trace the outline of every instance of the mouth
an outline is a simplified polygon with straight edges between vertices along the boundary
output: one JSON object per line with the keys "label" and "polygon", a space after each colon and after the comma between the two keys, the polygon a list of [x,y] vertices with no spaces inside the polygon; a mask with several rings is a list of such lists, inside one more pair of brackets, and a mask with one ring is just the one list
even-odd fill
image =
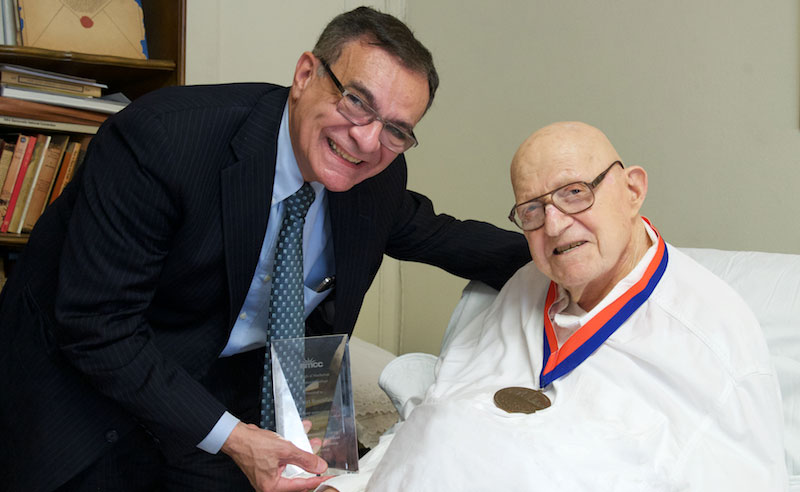
{"label": "mouth", "polygon": [[342,150],[329,138],[327,138],[327,142],[331,150],[337,155],[348,162],[357,165],[361,164],[363,161],[356,158],[350,155]]}
{"label": "mouth", "polygon": [[587,242],[585,241],[578,241],[562,246],[558,247],[553,250],[553,255],[561,255],[573,250]]}

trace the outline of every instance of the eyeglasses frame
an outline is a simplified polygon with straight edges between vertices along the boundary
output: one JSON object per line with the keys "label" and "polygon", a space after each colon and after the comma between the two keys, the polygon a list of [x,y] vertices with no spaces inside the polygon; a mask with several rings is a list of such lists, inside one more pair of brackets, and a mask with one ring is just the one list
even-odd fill
{"label": "eyeglasses frame", "polygon": [[[379,115],[377,111],[360,96],[346,89],[341,83],[325,60],[319,58],[319,60],[341,94],[341,98],[337,105],[337,111],[351,123],[357,126],[364,126],[369,124],[376,120],[380,122],[384,128],[389,127],[394,128],[407,137],[409,137],[413,143],[400,152],[396,153],[401,153],[420,144],[412,131],[407,131],[394,124],[388,122]],[[339,109],[339,105],[346,96],[351,96],[360,101],[362,105],[371,115],[371,119],[368,123],[359,124],[351,120]]]}
{"label": "eyeglasses frame", "polygon": [[533,231],[543,227],[544,223],[536,228],[528,229],[524,229],[522,225],[515,218],[517,208],[536,201],[542,201],[542,199],[551,195],[564,188],[578,184],[584,185],[588,187],[592,195],[592,202],[584,209],[570,213],[562,210],[551,198],[549,202],[564,214],[571,215],[579,213],[587,210],[592,207],[595,201],[595,189],[603,180],[607,174],[614,166],[618,164],[624,169],[624,165],[621,161],[616,160],[593,180],[591,182],[579,181],[572,182],[561,186],[555,189],[534,198],[513,206],[509,214],[508,219],[524,231]]}

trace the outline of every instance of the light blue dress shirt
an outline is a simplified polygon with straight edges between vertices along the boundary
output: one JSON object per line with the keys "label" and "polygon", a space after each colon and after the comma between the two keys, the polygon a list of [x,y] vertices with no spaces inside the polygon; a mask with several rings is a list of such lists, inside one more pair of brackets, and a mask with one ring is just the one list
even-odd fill
{"label": "light blue dress shirt", "polygon": [[[227,343],[220,356],[225,357],[245,352],[264,346],[268,327],[268,314],[275,249],[284,213],[284,200],[300,189],[304,181],[295,158],[288,128],[288,103],[284,110],[279,130],[275,174],[269,219],[258,262],[247,294]],[[311,182],[316,197],[307,214],[303,231],[304,299],[306,317],[319,305],[331,291],[327,290],[318,293],[314,290],[324,278],[332,276],[335,270],[333,248],[329,240],[331,233],[325,189],[321,183]],[[240,419],[226,411],[211,431],[197,446],[210,453],[217,453]]]}

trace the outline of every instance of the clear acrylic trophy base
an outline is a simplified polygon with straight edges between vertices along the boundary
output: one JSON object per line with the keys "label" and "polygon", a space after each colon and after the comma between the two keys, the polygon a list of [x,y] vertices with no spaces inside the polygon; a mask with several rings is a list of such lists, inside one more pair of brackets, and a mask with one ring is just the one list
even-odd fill
{"label": "clear acrylic trophy base", "polygon": [[[318,454],[330,465],[327,474],[340,474],[358,471],[358,453],[347,335],[330,335],[326,336],[291,339],[272,340],[273,382],[275,400],[277,433],[301,449],[311,452],[310,438],[320,439],[322,444]],[[285,471],[284,476],[296,476],[307,473],[291,464]],[[307,436],[304,431],[302,420],[308,420],[313,425]],[[292,381],[288,378],[300,377],[301,381]],[[293,394],[291,386],[301,389]]]}

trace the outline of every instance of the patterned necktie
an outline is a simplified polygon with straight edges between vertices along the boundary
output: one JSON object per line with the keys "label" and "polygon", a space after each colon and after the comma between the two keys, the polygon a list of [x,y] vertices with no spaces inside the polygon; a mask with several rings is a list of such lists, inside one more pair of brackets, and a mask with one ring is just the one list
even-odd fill
{"label": "patterned necktie", "polygon": [[[308,183],[304,183],[300,190],[285,200],[285,212],[275,252],[272,286],[269,307],[269,325],[267,333],[265,361],[262,383],[260,426],[266,429],[275,429],[275,408],[273,398],[273,388],[271,354],[271,339],[300,338],[305,336],[304,314],[303,261],[302,246],[303,228],[307,211],[314,199],[314,191]],[[298,401],[298,396],[304,396],[303,379],[301,364],[304,352],[292,350],[292,355],[277,353],[285,376],[298,407],[304,408],[304,401]]]}

